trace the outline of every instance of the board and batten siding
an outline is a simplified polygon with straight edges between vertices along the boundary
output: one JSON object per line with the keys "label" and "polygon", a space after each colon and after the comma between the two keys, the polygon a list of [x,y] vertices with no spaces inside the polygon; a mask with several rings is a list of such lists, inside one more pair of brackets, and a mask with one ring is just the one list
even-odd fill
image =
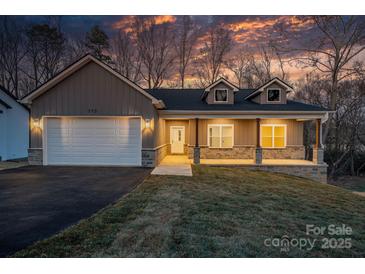
{"label": "board and batten siding", "polygon": [[[206,101],[209,104],[234,104],[234,92],[231,87],[223,83],[220,83],[213,87],[212,87],[207,96]],[[215,102],[214,94],[216,89],[226,89],[227,91],[228,101],[226,102]]]}
{"label": "board and batten siding", "polygon": [[[253,101],[260,104],[286,104],[287,102],[287,94],[286,89],[284,86],[277,83],[273,83],[264,89],[264,91],[262,92],[257,96],[251,99]],[[267,101],[268,91],[270,89],[280,89],[280,101],[276,102],[269,102]]]}
{"label": "board and batten siding", "polygon": [[[234,119],[199,119],[199,145],[204,146],[208,145],[207,139],[208,129],[208,124],[234,124],[234,146],[252,146],[256,145],[256,120]],[[299,122],[295,120],[289,119],[262,119],[261,124],[287,124],[287,146],[299,146],[303,145],[303,122]],[[189,135],[189,145],[195,145],[195,125],[196,121],[192,118],[189,122],[189,126],[190,130]]]}
{"label": "board and batten siding", "polygon": [[[100,66],[92,61],[80,69],[34,100],[31,106],[31,119],[40,119],[44,116],[140,116],[144,119],[151,119],[151,129],[143,129],[142,136],[142,144],[143,148],[152,148],[156,146],[158,135],[154,132],[159,132],[158,128],[160,124],[158,121],[158,114],[150,99]],[[42,148],[42,137],[40,131],[32,130],[31,137],[31,148]]]}

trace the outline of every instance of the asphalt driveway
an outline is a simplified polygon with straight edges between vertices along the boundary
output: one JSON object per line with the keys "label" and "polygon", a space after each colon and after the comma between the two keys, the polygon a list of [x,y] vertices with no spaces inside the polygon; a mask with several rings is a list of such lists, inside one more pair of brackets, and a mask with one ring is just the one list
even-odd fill
{"label": "asphalt driveway", "polygon": [[92,214],[118,199],[135,188],[150,173],[151,169],[145,168],[111,167],[44,167],[28,166],[19,168],[0,171],[0,257],[5,257],[21,249],[38,240],[46,238]]}

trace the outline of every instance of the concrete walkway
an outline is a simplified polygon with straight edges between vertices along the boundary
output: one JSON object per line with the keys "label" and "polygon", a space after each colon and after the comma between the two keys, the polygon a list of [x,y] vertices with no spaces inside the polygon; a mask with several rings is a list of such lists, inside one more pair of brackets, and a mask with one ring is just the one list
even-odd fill
{"label": "concrete walkway", "polygon": [[190,161],[185,155],[177,155],[179,156],[173,155],[167,155],[161,162],[151,173],[153,175],[165,175],[186,176],[192,176],[192,171]]}

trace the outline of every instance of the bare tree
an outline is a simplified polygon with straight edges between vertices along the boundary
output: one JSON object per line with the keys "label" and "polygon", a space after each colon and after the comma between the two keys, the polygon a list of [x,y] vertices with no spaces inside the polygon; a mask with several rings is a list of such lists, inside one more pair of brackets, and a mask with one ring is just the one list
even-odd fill
{"label": "bare tree", "polygon": [[238,87],[242,88],[249,87],[253,87],[254,83],[254,78],[250,68],[252,56],[248,51],[247,49],[242,48],[237,52],[239,53],[226,62],[226,66],[234,75],[238,84]]}
{"label": "bare tree", "polygon": [[86,54],[87,50],[85,46],[85,42],[80,39],[78,39],[70,38],[66,40],[65,51],[64,56],[64,60],[66,64],[70,64],[74,62],[82,57]]}
{"label": "bare tree", "polygon": [[145,18],[140,18],[136,17],[133,26],[133,31],[135,36],[138,52],[139,52],[142,64],[141,75],[147,82],[148,88],[159,88],[167,78],[171,71],[171,67],[175,59],[175,55],[173,51],[173,41],[172,32],[169,23],[156,24],[155,18],[151,17]]}
{"label": "bare tree", "polygon": [[20,81],[20,66],[25,54],[25,50],[23,46],[23,30],[21,26],[20,26],[9,17],[2,17],[0,23],[0,84],[4,86],[8,90],[18,98],[22,95],[20,91],[19,83]]}
{"label": "bare tree", "polygon": [[[363,79],[359,78],[340,82],[338,88],[338,108],[334,118],[333,128],[332,130],[335,134],[328,135],[326,142],[326,155],[327,161],[330,165],[330,178],[342,173],[358,174],[363,167],[362,163],[365,157],[364,145],[365,143],[365,83]],[[317,74],[311,73],[298,83],[295,98],[308,103],[320,105],[324,107],[328,106],[330,99],[331,83],[330,79],[324,78]],[[305,143],[307,147],[314,143],[314,124],[305,127]]]}
{"label": "bare tree", "polygon": [[[338,86],[341,81],[349,78],[363,72],[362,63],[355,60],[358,55],[365,50],[365,20],[357,16],[314,16],[310,17],[313,22],[316,34],[312,39],[296,39],[294,34],[282,31],[283,36],[286,38],[291,37],[295,42],[289,45],[278,45],[277,48],[284,52],[294,56],[291,60],[295,61],[305,66],[311,67],[319,71],[329,79],[331,84],[330,89],[330,96],[329,107],[334,110],[337,110],[338,92]],[[328,135],[326,130],[324,136]],[[331,115],[331,120],[334,118]]]}
{"label": "bare tree", "polygon": [[124,31],[120,31],[117,35],[112,42],[112,53],[113,51],[112,57],[113,63],[117,71],[128,78],[135,82],[139,82],[141,79],[141,68],[142,62],[135,45],[129,33],[125,33]]}
{"label": "bare tree", "polygon": [[241,48],[238,53],[233,56],[227,63],[226,61],[226,67],[233,72],[238,83],[241,88],[246,87],[250,87],[250,88],[259,86],[265,83],[275,77],[285,80],[286,74],[284,67],[283,62],[281,55],[277,52],[275,48],[270,46],[261,46],[259,52],[255,54],[247,48]]}
{"label": "bare tree", "polygon": [[178,58],[178,70],[181,84],[181,88],[184,88],[185,84],[185,77],[187,68],[191,60],[193,49],[197,42],[197,35],[198,33],[196,23],[195,25],[190,16],[185,16],[182,17],[181,23],[177,27],[175,39],[175,45],[174,43],[176,53]]}
{"label": "bare tree", "polygon": [[225,61],[225,59],[232,46],[232,39],[229,30],[225,29],[222,24],[217,26],[212,26],[208,32],[206,42],[205,40],[204,45],[200,50],[200,55],[196,59],[196,75],[198,78],[198,84],[201,86],[207,86],[212,83],[218,79],[222,72],[222,67]]}
{"label": "bare tree", "polygon": [[62,33],[56,28],[51,27],[45,23],[40,25],[34,25],[26,32],[27,38],[27,56],[32,68],[32,73],[28,73],[28,69],[24,70],[28,77],[32,79],[34,84],[33,88],[39,87],[43,83],[52,78],[63,66],[62,61],[65,40]]}

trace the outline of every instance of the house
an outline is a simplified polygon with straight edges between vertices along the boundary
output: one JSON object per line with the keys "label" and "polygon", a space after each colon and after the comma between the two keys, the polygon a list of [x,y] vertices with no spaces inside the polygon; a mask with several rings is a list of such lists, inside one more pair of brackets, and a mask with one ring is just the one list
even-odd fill
{"label": "house", "polygon": [[[291,86],[276,78],[255,89],[240,89],[222,78],[204,89],[161,89],[147,90],[142,88],[92,56],[87,55],[64,70],[55,77],[22,99],[22,103],[27,104],[31,110],[31,140],[29,152],[29,160],[31,164],[56,165],[98,165],[143,166],[153,167],[159,164],[166,155],[184,154],[196,164],[228,162],[235,160],[240,164],[251,168],[289,173],[325,181],[327,166],[323,161],[323,152],[321,142],[321,128],[328,115],[328,111],[318,106],[301,103],[287,99],[287,94],[294,90]],[[313,161],[306,161],[303,143],[303,123],[309,120],[316,120],[316,143],[313,152]]]}
{"label": "house", "polygon": [[29,140],[29,111],[24,105],[20,104],[14,96],[8,91],[4,87],[0,86],[0,161],[3,161],[15,159],[24,158],[28,156]]}

